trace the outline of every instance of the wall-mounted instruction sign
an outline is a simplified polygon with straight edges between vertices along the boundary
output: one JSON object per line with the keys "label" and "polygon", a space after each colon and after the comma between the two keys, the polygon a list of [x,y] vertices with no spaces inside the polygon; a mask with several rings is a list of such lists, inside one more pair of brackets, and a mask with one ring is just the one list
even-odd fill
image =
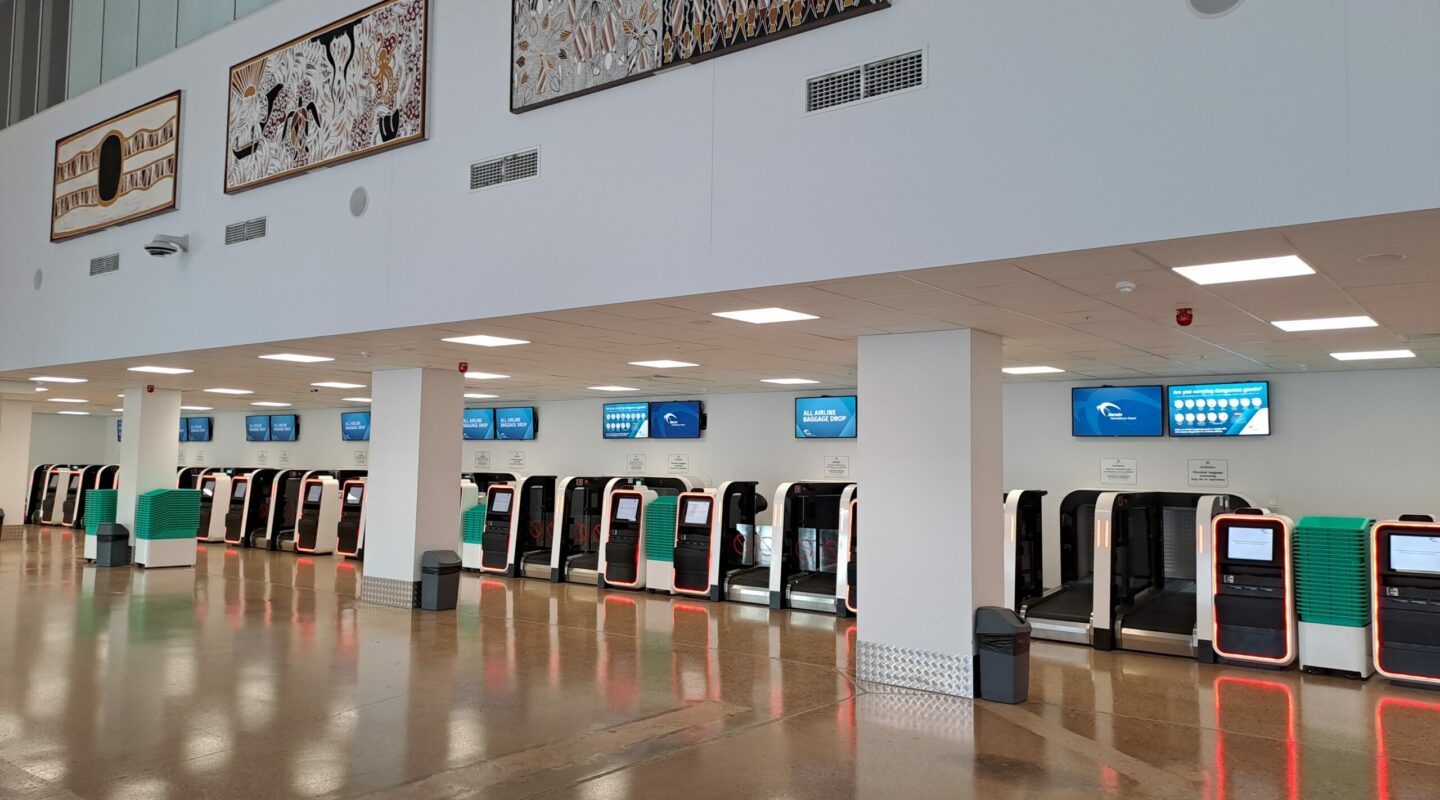
{"label": "wall-mounted instruction sign", "polygon": [[491,465],[491,453],[487,450],[478,450],[474,452],[473,464],[476,469],[488,469]]}
{"label": "wall-mounted instruction sign", "polygon": [[1228,465],[1228,460],[1196,459],[1189,459],[1188,464],[1188,483],[1190,487],[1213,488],[1229,488]]}
{"label": "wall-mounted instruction sign", "polygon": [[526,451],[509,451],[508,465],[512,468],[525,468],[527,460]]}
{"label": "wall-mounted instruction sign", "polygon": [[671,473],[682,474],[689,471],[690,459],[689,454],[669,454],[668,466]]}
{"label": "wall-mounted instruction sign", "polygon": [[831,479],[848,479],[850,476],[850,458],[847,456],[827,456],[824,461],[825,477]]}
{"label": "wall-mounted instruction sign", "polygon": [[355,450],[353,454],[353,465],[358,468],[363,468],[367,467],[368,461],[368,450]]}
{"label": "wall-mounted instruction sign", "polygon": [[644,474],[647,466],[647,456],[644,454],[627,454],[627,472],[634,474]]}
{"label": "wall-mounted instruction sign", "polygon": [[279,464],[288,466],[291,462],[290,451],[286,450],[281,450],[279,453]]}
{"label": "wall-mounted instruction sign", "polygon": [[268,450],[257,450],[255,458],[256,464],[259,466],[268,466],[269,459]]}
{"label": "wall-mounted instruction sign", "polygon": [[1101,485],[1138,485],[1138,464],[1137,459],[1101,458]]}

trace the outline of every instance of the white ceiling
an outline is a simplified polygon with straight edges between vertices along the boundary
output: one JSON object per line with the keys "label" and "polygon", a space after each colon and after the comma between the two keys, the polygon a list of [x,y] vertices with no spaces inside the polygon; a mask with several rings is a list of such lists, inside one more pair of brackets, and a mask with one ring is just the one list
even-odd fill
{"label": "white ceiling", "polygon": [[[1067,373],[1010,380],[1188,379],[1205,376],[1440,366],[1440,211],[1427,211],[1115,248],[901,272],[814,283],[331,337],[0,373],[0,381],[51,374],[89,378],[89,384],[52,387],[43,397],[86,398],[88,405],[41,404],[41,411],[82,410],[108,414],[123,387],[148,383],[185,390],[184,403],[226,410],[252,410],[251,401],[288,401],[298,408],[334,407],[367,390],[309,390],[313,381],[367,383],[373,370],[420,366],[453,369],[464,359],[474,370],[510,374],[507,380],[468,382],[468,391],[500,395],[494,403],[607,396],[585,387],[615,383],[638,388],[637,396],[796,390],[760,383],[763,378],[803,377],[819,381],[814,390],[854,387],[857,336],[972,327],[1004,336],[1006,366],[1048,365]],[[1296,253],[1318,271],[1312,276],[1202,287],[1176,275],[1171,267]],[[1381,327],[1337,332],[1285,333],[1268,323],[1277,320],[1369,314]],[[714,312],[775,305],[820,316],[819,320],[755,326],[710,316]],[[1328,356],[1334,351],[1412,348],[1419,359],[1341,363]],[[479,333],[529,340],[529,345],[494,349],[444,343],[442,338]],[[334,356],[334,363],[301,365],[259,360],[257,356],[280,351]],[[699,368],[662,371],[628,366],[627,362],[668,358],[699,363]],[[146,364],[194,369],[195,374],[176,377],[131,374],[126,368]],[[253,389],[254,396],[233,399],[199,392],[217,386]],[[1183,329],[1175,323],[1176,308],[1193,308],[1194,325]],[[1137,285],[1129,295],[1116,291],[1118,280]]]}

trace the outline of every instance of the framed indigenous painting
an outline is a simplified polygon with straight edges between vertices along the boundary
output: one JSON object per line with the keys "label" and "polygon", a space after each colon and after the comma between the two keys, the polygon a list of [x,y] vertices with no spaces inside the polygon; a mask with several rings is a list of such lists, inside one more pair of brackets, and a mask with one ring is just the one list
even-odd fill
{"label": "framed indigenous painting", "polygon": [[660,67],[662,0],[512,0],[511,112],[523,112],[648,76]]}
{"label": "framed indigenous painting", "polygon": [[225,192],[239,192],[321,167],[374,154],[426,138],[426,109],[429,0],[384,0],[378,4],[232,67],[229,84]]}
{"label": "framed indigenous painting", "polygon": [[686,62],[697,62],[873,11],[888,7],[890,0],[665,0],[665,23],[663,39],[663,62],[666,66]]}
{"label": "framed indigenous painting", "polygon": [[177,203],[181,94],[177,92],[138,107],[56,142],[53,181],[51,242],[57,242],[174,209]]}

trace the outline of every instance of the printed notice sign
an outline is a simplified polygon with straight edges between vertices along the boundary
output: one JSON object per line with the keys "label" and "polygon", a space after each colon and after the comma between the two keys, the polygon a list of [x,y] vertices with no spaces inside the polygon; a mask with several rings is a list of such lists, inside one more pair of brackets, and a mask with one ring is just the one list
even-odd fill
{"label": "printed notice sign", "polygon": [[647,457],[645,454],[627,454],[627,472],[634,474],[642,474],[646,471]]}
{"label": "printed notice sign", "polygon": [[288,465],[291,463],[290,452],[287,450],[281,450],[279,453],[279,464],[284,465]]}
{"label": "printed notice sign", "polygon": [[255,459],[258,466],[268,466],[269,459],[268,450],[257,450]]}
{"label": "printed notice sign", "polygon": [[473,462],[475,469],[488,469],[491,465],[491,453],[487,450],[478,450],[474,452]]}
{"label": "printed notice sign", "polygon": [[353,454],[353,465],[358,468],[366,467],[368,463],[368,450],[355,450]]}
{"label": "printed notice sign", "polygon": [[524,468],[526,465],[526,451],[509,451],[508,465],[512,468]]}
{"label": "printed notice sign", "polygon": [[1228,460],[1196,459],[1189,459],[1188,464],[1188,484],[1192,487],[1207,488],[1228,488],[1229,484],[1228,469]]}
{"label": "printed notice sign", "polygon": [[206,460],[206,451],[202,449],[196,451],[194,461],[195,465],[200,466],[205,464]]}
{"label": "printed notice sign", "polygon": [[670,473],[686,473],[689,469],[690,459],[688,454],[670,454],[668,465]]}
{"label": "printed notice sign", "polygon": [[830,456],[825,458],[824,463],[825,477],[831,479],[848,479],[850,476],[850,458],[847,456]]}
{"label": "printed notice sign", "polygon": [[1125,459],[1110,458],[1101,460],[1101,485],[1136,485],[1138,481],[1138,463],[1136,459]]}

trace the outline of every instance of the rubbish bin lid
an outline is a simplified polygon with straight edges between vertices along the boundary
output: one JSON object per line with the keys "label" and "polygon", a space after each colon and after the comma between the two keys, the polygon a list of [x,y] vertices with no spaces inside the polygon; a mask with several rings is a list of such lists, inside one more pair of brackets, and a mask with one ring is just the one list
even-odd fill
{"label": "rubbish bin lid", "polygon": [[1012,610],[1001,607],[982,607],[976,610],[975,633],[984,635],[1027,634],[1031,632],[1031,626],[1023,620]]}
{"label": "rubbish bin lid", "polygon": [[421,565],[423,570],[439,570],[452,567],[459,568],[462,564],[462,558],[453,551],[446,550],[442,551],[428,551],[422,554],[422,560]]}

